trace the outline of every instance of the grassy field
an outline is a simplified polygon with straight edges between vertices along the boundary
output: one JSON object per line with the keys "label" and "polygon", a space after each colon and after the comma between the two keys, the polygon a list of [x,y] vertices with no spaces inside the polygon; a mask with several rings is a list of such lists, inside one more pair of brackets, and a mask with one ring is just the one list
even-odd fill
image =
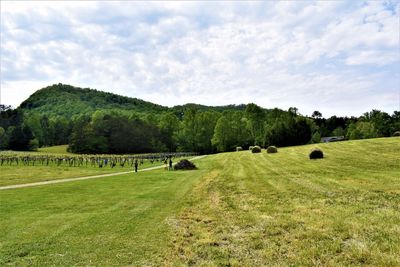
{"label": "grassy field", "polygon": [[221,154],[209,156],[196,162],[200,170],[183,172],[170,172],[162,170],[69,183],[0,191],[0,265],[22,266],[75,265],[108,266],[112,265],[157,266],[258,266],[262,265],[283,266],[358,266],[362,265],[379,266],[400,266],[400,138],[387,138],[317,145],[324,151],[326,158],[319,160],[308,160],[308,153],[313,146],[283,148],[276,154],[252,154],[247,151]]}
{"label": "grassy field", "polygon": [[[29,183],[69,178],[82,177],[103,174],[120,172],[133,171],[133,166],[127,166],[122,167],[118,164],[113,168],[106,166],[102,168],[95,166],[89,166],[71,167],[62,165],[58,166],[54,164],[49,166],[37,164],[35,166],[13,165],[12,166],[4,165],[0,167],[0,186]],[[163,165],[156,160],[153,164],[149,161],[144,161],[144,163],[139,166],[139,169]]]}
{"label": "grassy field", "polygon": [[37,152],[44,153],[61,154],[73,154],[68,152],[67,151],[68,145],[57,145],[59,146],[54,146],[39,148]]}
{"label": "grassy field", "polygon": [[[30,165],[23,165],[21,161],[18,166],[14,163],[11,165],[5,163],[0,166],[0,187],[4,186],[29,183],[71,178],[82,177],[113,173],[122,172],[133,171],[133,167],[126,163],[124,167],[117,163],[115,167],[111,168],[110,164],[101,168],[97,166],[93,166],[89,163],[81,166],[68,166],[65,162],[59,166],[53,162],[48,165],[44,165],[37,161],[33,166],[31,162]],[[58,154],[63,156],[74,155],[71,153],[63,153],[66,151],[67,145],[60,146],[54,146],[45,148],[41,148],[36,152],[12,151],[1,152],[5,154],[36,155],[54,155],[59,156]],[[144,160],[142,164],[139,164],[139,170],[150,167],[163,166],[163,162],[157,161],[152,162],[149,160]],[[175,162],[180,160],[181,158],[177,157],[172,159]]]}

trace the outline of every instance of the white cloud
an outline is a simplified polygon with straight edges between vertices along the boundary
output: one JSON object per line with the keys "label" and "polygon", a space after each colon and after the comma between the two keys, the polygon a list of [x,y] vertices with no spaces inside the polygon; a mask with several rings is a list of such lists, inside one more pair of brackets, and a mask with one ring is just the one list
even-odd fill
{"label": "white cloud", "polygon": [[[265,107],[285,107],[296,106],[307,115],[317,108],[324,114],[356,115],[373,108],[383,109],[390,112],[398,106],[392,100],[399,85],[399,76],[394,74],[399,70],[399,3],[391,3],[394,8],[388,8],[386,2],[357,3],[335,2],[253,2],[249,3],[225,2],[65,2],[61,3],[43,2],[1,2],[1,85],[4,102],[17,105],[32,92],[42,86],[60,82],[111,91],[170,106],[190,102],[212,105],[255,102]],[[380,97],[381,101],[370,101],[375,97]]]}
{"label": "white cloud", "polygon": [[351,65],[363,65],[370,64],[374,65],[381,66],[392,63],[398,62],[400,59],[400,54],[395,52],[389,52],[391,51],[386,52],[378,51],[362,51],[357,53],[357,52],[350,56],[346,59],[346,64]]}

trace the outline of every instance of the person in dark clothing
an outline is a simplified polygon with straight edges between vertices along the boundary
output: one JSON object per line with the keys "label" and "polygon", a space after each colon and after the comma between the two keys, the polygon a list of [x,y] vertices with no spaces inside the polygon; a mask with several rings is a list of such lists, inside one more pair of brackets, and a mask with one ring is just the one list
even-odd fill
{"label": "person in dark clothing", "polygon": [[172,162],[172,158],[170,156],[169,161],[169,170],[172,170],[172,166],[173,166]]}
{"label": "person in dark clothing", "polygon": [[135,170],[136,173],[138,170],[138,160],[135,160],[134,166]]}
{"label": "person in dark clothing", "polygon": [[164,163],[164,170],[167,170],[167,165],[168,167],[167,162],[167,158],[165,158]]}

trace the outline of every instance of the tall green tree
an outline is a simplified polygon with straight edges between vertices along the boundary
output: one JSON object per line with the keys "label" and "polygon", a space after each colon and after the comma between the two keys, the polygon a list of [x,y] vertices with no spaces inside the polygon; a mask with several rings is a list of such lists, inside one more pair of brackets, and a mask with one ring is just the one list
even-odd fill
{"label": "tall green tree", "polygon": [[182,122],[180,124],[180,128],[177,134],[177,141],[178,149],[181,151],[198,151],[196,141],[197,128],[196,121],[197,110],[193,108],[189,108],[184,111],[183,118]]}
{"label": "tall green tree", "polygon": [[216,124],[213,137],[212,142],[219,152],[232,151],[238,146],[246,147],[250,145],[251,136],[247,128],[247,120],[244,116],[243,112],[231,111],[225,111],[221,117],[218,120]]}
{"label": "tall green tree", "polygon": [[225,116],[221,116],[218,120],[215,127],[214,134],[212,140],[212,144],[216,147],[219,152],[224,152],[229,150],[229,148],[232,138],[232,129],[231,125],[229,121]]}
{"label": "tall green tree", "polygon": [[264,145],[264,140],[265,132],[264,133],[265,126],[264,128],[265,113],[263,109],[257,105],[253,103],[246,105],[245,116],[247,119],[247,126],[250,132],[252,139],[254,145]]}
{"label": "tall green tree", "polygon": [[351,140],[360,139],[374,138],[378,137],[378,133],[373,122],[359,121],[360,122],[350,124],[347,133],[347,138]]}
{"label": "tall green tree", "polygon": [[197,113],[195,118],[196,130],[195,141],[197,147],[195,151],[202,153],[210,153],[214,152],[213,146],[211,141],[213,137],[214,133],[215,126],[220,116],[219,112],[209,111],[201,112]]}
{"label": "tall green tree", "polygon": [[[36,147],[32,146],[32,140],[34,140],[35,139],[32,131],[30,127],[27,125],[22,124],[15,127],[10,127],[11,131],[9,137],[9,149],[13,150],[22,151],[26,151],[35,149]],[[33,144],[36,144],[36,140],[35,143]]]}
{"label": "tall green tree", "polygon": [[175,114],[171,112],[169,112],[161,115],[158,125],[161,131],[162,138],[162,142],[166,145],[169,151],[175,151],[177,146],[176,143],[176,133],[178,132],[179,128],[179,121]]}
{"label": "tall green tree", "polygon": [[9,143],[7,134],[6,133],[6,132],[3,127],[0,127],[0,150],[7,149],[8,147],[8,143]]}

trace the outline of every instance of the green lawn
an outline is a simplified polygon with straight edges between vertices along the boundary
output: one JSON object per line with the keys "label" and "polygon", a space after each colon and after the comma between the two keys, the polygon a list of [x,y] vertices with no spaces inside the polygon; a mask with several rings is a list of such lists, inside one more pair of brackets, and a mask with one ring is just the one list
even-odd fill
{"label": "green lawn", "polygon": [[[48,166],[39,164],[27,166],[20,164],[19,166],[13,165],[10,166],[6,165],[0,166],[0,186],[29,183],[69,178],[82,177],[103,174],[120,172],[133,171],[133,167],[126,164],[123,168],[118,164],[113,168],[106,166],[102,168],[95,166],[87,165],[89,166],[71,167],[63,165],[57,166],[54,164]],[[161,162],[156,161],[152,163],[146,160],[143,164],[139,165],[139,169],[157,166],[162,166]]]}
{"label": "green lawn", "polygon": [[169,172],[161,170],[98,179],[28,188],[0,191],[0,265],[29,266],[70,265],[112,266],[116,265],[151,266],[183,266],[187,265],[204,266],[258,266],[262,265],[283,266],[358,266],[362,265],[379,266],[400,266],[400,138],[387,138],[317,145],[324,151],[326,159],[310,161],[307,154],[314,145],[279,149],[278,154],[252,154],[247,151],[221,154],[209,156],[196,162],[200,170],[183,172]]}
{"label": "green lawn", "polygon": [[73,154],[68,152],[67,151],[68,145],[57,145],[59,146],[55,146],[45,147],[39,148],[37,152],[44,153],[61,154]]}
{"label": "green lawn", "polygon": [[[97,166],[91,166],[91,164],[80,166],[75,166],[71,167],[64,163],[59,166],[53,162],[48,165],[43,165],[39,162],[36,162],[34,166],[29,163],[31,165],[23,165],[21,160],[17,166],[15,162],[10,165],[7,162],[0,166],[0,187],[4,186],[29,183],[70,178],[91,176],[111,173],[133,171],[133,167],[126,163],[124,167],[122,167],[118,164],[113,168],[108,165],[101,168]],[[56,146],[41,148],[36,152],[28,151],[5,151],[0,153],[9,154],[32,155],[39,155],[43,154],[60,156],[57,154],[61,154],[66,156],[75,154],[66,152],[67,145],[59,145],[61,146]],[[149,160],[144,160],[143,164],[139,164],[139,170],[142,169],[151,167],[162,166],[164,162],[156,161],[152,162]],[[173,158],[174,163],[178,161],[182,158]]]}

